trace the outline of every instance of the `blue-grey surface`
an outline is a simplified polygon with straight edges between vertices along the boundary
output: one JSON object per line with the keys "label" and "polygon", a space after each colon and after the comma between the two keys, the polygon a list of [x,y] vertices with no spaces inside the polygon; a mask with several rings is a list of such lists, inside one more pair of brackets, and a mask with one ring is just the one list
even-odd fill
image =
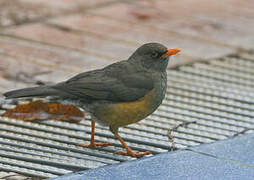
{"label": "blue-grey surface", "polygon": [[254,134],[249,134],[227,140],[204,145],[188,150],[184,150],[166,153],[150,157],[143,158],[139,160],[131,161],[124,163],[112,165],[80,172],[59,177],[53,180],[78,180],[85,179],[92,180],[96,179],[109,180],[129,179],[131,180],[136,179],[140,180],[145,179],[202,179],[202,180],[207,179],[254,179],[254,168],[253,163],[254,157],[254,141],[253,143]]}
{"label": "blue-grey surface", "polygon": [[233,138],[232,140],[220,141],[217,142],[212,144],[206,144],[201,146],[190,148],[193,150],[199,152],[207,153],[214,156],[218,156],[218,157],[227,159],[235,161],[242,163],[248,164],[254,167],[254,134],[247,134],[249,135],[245,135],[238,138]]}

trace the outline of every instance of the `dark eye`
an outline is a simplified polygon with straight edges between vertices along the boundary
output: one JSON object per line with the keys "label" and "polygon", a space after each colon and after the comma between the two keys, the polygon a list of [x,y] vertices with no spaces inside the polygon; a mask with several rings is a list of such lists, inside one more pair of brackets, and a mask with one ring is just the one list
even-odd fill
{"label": "dark eye", "polygon": [[159,54],[157,52],[153,52],[151,55],[151,57],[156,58],[158,58]]}

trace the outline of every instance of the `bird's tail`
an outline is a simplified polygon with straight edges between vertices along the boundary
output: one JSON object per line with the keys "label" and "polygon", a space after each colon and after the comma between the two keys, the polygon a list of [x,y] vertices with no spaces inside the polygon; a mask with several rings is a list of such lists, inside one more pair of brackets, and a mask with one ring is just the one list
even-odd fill
{"label": "bird's tail", "polygon": [[32,97],[40,97],[53,96],[57,96],[59,92],[57,91],[59,90],[54,89],[49,86],[41,86],[37,87],[27,88],[15,90],[7,92],[3,94],[7,99],[14,98]]}

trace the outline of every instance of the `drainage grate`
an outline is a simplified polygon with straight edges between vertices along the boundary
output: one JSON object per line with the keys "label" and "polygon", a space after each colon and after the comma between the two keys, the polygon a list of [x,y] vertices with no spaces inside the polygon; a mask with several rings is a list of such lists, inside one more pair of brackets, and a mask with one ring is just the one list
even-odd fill
{"label": "drainage grate", "polygon": [[[144,120],[136,124],[120,129],[120,134],[133,149],[141,151],[149,150],[156,154],[169,151],[172,144],[167,135],[170,129],[179,126],[171,134],[174,138],[174,143],[177,148],[184,148],[201,144],[215,141],[238,135],[242,133],[251,132],[254,127],[254,74],[253,70],[254,66],[254,55],[247,56],[229,56],[207,62],[183,66],[168,71],[168,86],[166,99],[156,112]],[[102,166],[121,162],[134,159],[129,157],[114,154],[113,152],[122,148],[120,144],[113,136],[107,128],[97,125],[96,132],[96,140],[112,142],[114,147],[106,147],[96,150],[86,149],[76,146],[78,144],[85,144],[89,143],[90,133],[90,120],[84,120],[77,124],[65,122],[49,121],[33,123],[0,117],[0,171],[15,172],[29,176],[46,177],[53,177],[68,173]],[[6,109],[11,108],[15,105],[9,105],[3,104],[0,110],[2,114]],[[178,126],[183,123],[188,125]]]}

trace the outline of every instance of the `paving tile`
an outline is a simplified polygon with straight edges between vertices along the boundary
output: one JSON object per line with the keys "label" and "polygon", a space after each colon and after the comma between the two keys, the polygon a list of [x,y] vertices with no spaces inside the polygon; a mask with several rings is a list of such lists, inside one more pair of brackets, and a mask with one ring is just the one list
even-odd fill
{"label": "paving tile", "polygon": [[87,50],[90,52],[90,55],[98,56],[102,61],[108,60],[110,62],[116,61],[115,58],[123,59],[127,57],[123,55],[121,56],[115,48],[119,48],[126,49],[126,45],[121,44],[117,42],[113,42],[109,40],[87,34],[81,34],[72,32],[68,32],[60,30],[60,29],[40,24],[33,24],[31,25],[23,26],[18,28],[10,29],[6,32],[13,34],[17,36],[39,41],[49,43],[60,46],[72,48],[72,49]]}
{"label": "paving tile", "polygon": [[[24,50],[25,47],[14,48],[14,51],[19,51],[19,53],[24,54],[23,52],[28,50],[32,52],[28,55],[34,57],[47,59],[51,58],[57,62],[61,61],[65,65],[71,66],[84,67],[84,70],[89,69],[102,67],[109,64],[120,60],[127,59],[135,50],[138,47],[142,44],[136,41],[131,42],[122,42],[121,40],[113,39],[109,36],[105,36],[99,33],[95,34],[88,33],[84,32],[75,33],[62,31],[55,27],[47,25],[37,24],[33,24],[11,29],[5,32],[10,34],[14,34],[15,36],[24,37],[28,39],[35,40],[41,42],[50,43],[57,46],[69,47],[70,49],[83,50],[87,51],[89,53],[84,53],[85,57],[79,56],[75,57],[75,61],[73,61],[70,65],[69,61],[73,59],[73,57],[66,56],[63,52],[64,55],[60,55],[54,56],[54,52],[46,53],[49,55],[44,56],[45,52],[44,51],[36,53],[39,49],[33,53],[33,48],[32,46],[32,50],[29,50],[30,47]],[[185,59],[189,60],[191,58],[185,58],[181,57],[177,59]],[[172,64],[179,64],[176,59]],[[7,49],[8,45],[3,48]],[[58,56],[63,57],[59,58]],[[33,44],[31,41],[31,45]],[[142,42],[145,43],[145,41]]]}
{"label": "paving tile", "polygon": [[60,44],[64,46],[78,47],[80,48],[84,47],[86,43],[84,39],[77,35],[73,33],[62,31],[56,29],[50,28],[41,24],[35,24],[27,25],[11,29],[10,29],[6,32],[8,32],[17,36],[34,40],[51,43],[56,44]]}
{"label": "paving tile", "polygon": [[[222,43],[238,47],[249,48],[253,48],[253,33],[252,29],[254,28],[254,23],[252,20],[253,17],[249,18],[232,13],[233,12],[224,11],[220,9],[226,6],[218,6],[209,9],[213,9],[213,11],[192,11],[191,16],[187,16],[183,18],[178,18],[183,16],[176,11],[173,13],[171,12],[170,16],[176,17],[174,21],[167,21],[161,22],[162,27],[167,27],[179,33],[191,35],[205,39],[211,40],[220,43]],[[248,28],[242,28],[246,26]],[[226,9],[231,9],[230,7]]]}
{"label": "paving tile", "polygon": [[[92,15],[76,15],[78,16],[65,17],[65,21],[61,19],[54,20],[53,22],[61,25],[65,25],[68,27],[74,27],[80,30],[99,33],[105,37],[110,37],[116,41],[119,41],[128,45],[137,46],[137,44],[141,45],[141,44],[149,42],[159,42],[169,47],[174,48],[178,48],[182,49],[182,54],[183,54],[197,58],[209,58],[221,56],[225,54],[232,53],[234,50],[227,48],[223,47],[219,47],[215,45],[206,43],[192,39],[175,36],[175,34],[167,31],[163,31],[157,28],[144,26],[140,23],[138,24],[119,20],[111,19],[102,16]],[[118,5],[115,8],[121,9],[122,6]],[[192,48],[195,47],[195,50]]]}
{"label": "paving tile", "polygon": [[0,67],[4,75],[4,72],[8,72],[14,74],[18,74],[16,73],[27,71],[27,73],[31,73],[31,74],[35,73],[39,71],[45,71],[50,69],[42,66],[38,66],[37,64],[30,63],[26,61],[18,60],[14,58],[10,57],[5,57],[7,56],[0,55],[0,61],[1,59],[0,66]]}
{"label": "paving tile", "polygon": [[73,76],[76,73],[63,71],[45,66],[41,66],[37,64],[32,63],[32,61],[27,61],[23,59],[18,59],[11,57],[0,55],[0,93],[7,92],[5,91],[21,88],[34,86],[38,86],[36,83],[38,82],[49,83],[62,81]]}
{"label": "paving tile", "polygon": [[254,147],[254,143],[253,138],[254,138],[254,134],[253,133],[251,134],[245,135],[230,139],[231,140],[223,140],[216,143],[210,144],[205,144],[201,146],[190,148],[195,151],[213,155],[218,157],[232,160],[247,164],[254,166],[254,150],[253,152]]}
{"label": "paving tile", "polygon": [[215,158],[192,152],[188,151],[176,151],[178,152],[168,153],[162,154],[147,158],[144,158],[140,160],[123,163],[114,165],[106,166],[92,170],[83,171],[73,174],[63,176],[54,179],[68,180],[91,179],[101,179],[105,180],[108,179],[112,180],[117,179],[172,179],[228,179],[247,179],[254,176],[254,171],[252,167],[242,166],[221,160]]}
{"label": "paving tile", "polygon": [[75,9],[86,8],[97,5],[101,3],[109,2],[111,0],[92,0],[94,1],[86,0],[53,0],[55,1],[49,0],[35,0],[37,1],[31,0],[19,0],[23,3],[30,3],[36,5],[43,5],[49,7],[47,8],[66,10]]}
{"label": "paving tile", "polygon": [[37,5],[31,3],[23,2],[16,0],[8,1],[4,0],[0,0],[0,27],[3,27],[13,25],[21,24],[28,21],[39,18],[53,15],[59,13],[57,9],[56,8],[53,12],[53,9],[48,9],[45,5],[41,4],[37,4]]}
{"label": "paving tile", "polygon": [[[180,8],[180,4],[178,8],[171,8],[175,10],[165,12],[176,19],[176,21],[171,23],[172,22],[166,21],[163,25],[178,32],[192,35],[206,39],[214,40],[218,42],[224,43],[240,47],[249,48],[253,48],[253,33],[254,23],[251,19],[254,17],[254,13],[248,10],[248,5],[242,1],[239,3],[240,7],[236,6],[236,2],[231,0],[225,1],[204,1],[196,0],[194,1],[182,2],[182,7],[184,4],[189,8],[185,8],[185,13],[191,14],[182,18],[183,16],[179,11],[175,11]],[[168,1],[164,1],[157,4],[163,6],[161,7],[171,5]]]}
{"label": "paving tile", "polygon": [[7,27],[11,25],[18,25],[29,22],[36,21],[40,21],[40,20],[54,16],[65,15],[71,13],[76,13],[80,11],[84,11],[84,9],[95,8],[99,5],[102,6],[102,5],[106,6],[108,2],[110,2],[113,0],[95,0],[91,1],[87,0],[53,0],[55,1],[49,0],[14,0],[8,1],[4,0],[0,0],[0,27]]}
{"label": "paving tile", "polygon": [[4,78],[0,75],[0,99],[2,95],[2,93],[6,92],[10,90],[21,88],[27,87],[27,84],[19,81],[13,82],[15,81],[9,81],[8,79]]}
{"label": "paving tile", "polygon": [[253,17],[253,12],[248,4],[249,3],[241,3],[245,1],[240,2],[241,6],[235,4],[239,3],[239,1],[237,2],[233,0],[228,0],[224,1],[216,0],[212,1],[206,0],[194,0],[190,1],[186,0],[181,0],[183,1],[176,1],[173,3],[170,1],[161,1],[156,3],[156,7],[159,9],[163,9],[166,11],[162,11],[166,14],[170,13],[173,14],[183,17],[196,16],[194,15],[206,16],[221,15],[222,17],[225,15],[231,15],[232,19],[237,16],[239,16],[245,18]]}
{"label": "paving tile", "polygon": [[[246,13],[247,11],[243,8],[238,8],[233,6],[229,8],[227,4],[216,1],[202,1],[196,0],[194,1],[156,1],[155,6],[156,12],[147,13],[147,15],[152,14],[145,19],[139,19],[136,15],[131,12],[138,8],[132,4],[126,5],[125,4],[112,6],[93,11],[93,13],[99,14],[105,17],[110,17],[116,19],[120,19],[123,21],[130,21],[139,24],[154,26],[155,23],[157,28],[158,28],[196,37],[196,42],[201,40],[197,38],[201,38],[205,41],[219,45],[219,46],[225,44],[237,46],[242,46],[245,48],[252,48],[253,40],[253,30],[254,24],[252,20],[254,13],[250,14]],[[242,17],[235,13],[239,11],[242,12]],[[120,9],[118,16],[111,15],[114,14]],[[142,12],[141,7],[137,12]],[[168,6],[170,10],[166,10]],[[243,27],[249,27],[247,28],[241,28]]]}
{"label": "paving tile", "polygon": [[[242,10],[242,7],[245,11],[247,9],[249,10],[253,10],[254,5],[252,0],[240,0],[242,1],[234,0],[229,0],[224,3],[229,2],[230,2],[231,7],[233,7],[237,9],[241,8]],[[244,15],[243,13],[242,15]]]}
{"label": "paving tile", "polygon": [[71,49],[67,49],[40,43],[41,42],[33,42],[28,40],[16,39],[15,37],[11,37],[1,36],[0,39],[0,53],[8,55],[15,56],[19,57],[28,61],[30,58],[31,63],[50,68],[59,69],[68,72],[73,72],[77,73],[82,71],[89,70],[102,67],[108,64],[112,62],[107,59],[103,59],[103,57],[98,57],[88,54],[85,52],[80,52],[75,50],[75,48]]}
{"label": "paving tile", "polygon": [[179,33],[191,35],[202,38],[205,38],[214,41],[215,43],[228,45],[237,48],[241,48],[252,49],[253,47],[253,43],[254,39],[253,32],[249,32],[252,26],[254,29],[254,22],[253,24],[249,24],[249,28],[244,29],[240,27],[245,25],[242,23],[233,23],[231,20],[231,24],[226,20],[224,21],[228,23],[224,23],[223,21],[218,21],[218,17],[208,17],[204,18],[196,17],[194,18],[189,18],[187,22],[186,19],[182,20],[179,20],[175,22],[170,24],[168,22],[167,26],[171,28],[173,28]]}
{"label": "paving tile", "polygon": [[[7,92],[7,91],[12,89],[13,87],[14,89],[14,85],[12,85],[6,82],[9,82],[7,80],[0,77],[0,84],[1,82],[0,91],[0,98],[3,98],[3,95],[1,95],[5,92]],[[5,88],[8,87],[10,88]]]}

